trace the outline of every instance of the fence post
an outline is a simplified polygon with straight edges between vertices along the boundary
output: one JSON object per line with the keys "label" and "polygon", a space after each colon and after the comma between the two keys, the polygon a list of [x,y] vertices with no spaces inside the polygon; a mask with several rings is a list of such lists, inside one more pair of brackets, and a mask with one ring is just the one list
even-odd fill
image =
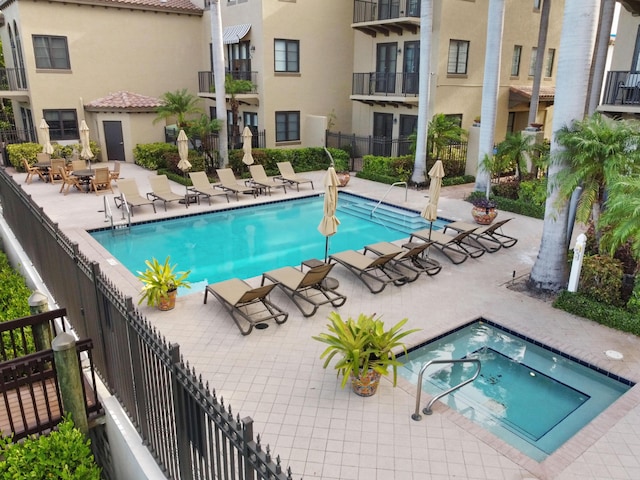
{"label": "fence post", "polygon": [[253,419],[248,416],[242,419],[243,429],[243,438],[245,473],[245,480],[254,480],[255,476],[255,471],[252,466],[249,457],[250,453],[248,448],[248,444],[253,441]]}
{"label": "fence post", "polygon": [[171,344],[169,348],[172,363],[171,378],[171,385],[174,407],[176,436],[177,452],[180,476],[180,480],[189,480],[193,479],[187,422],[187,414],[183,398],[184,390],[178,380],[178,371],[180,367],[180,354],[179,345],[175,344]]}
{"label": "fence post", "polygon": [[[51,348],[51,331],[48,323],[42,323],[44,324],[34,325],[32,328],[36,350],[37,351],[47,350]],[[33,315],[49,311],[48,297],[40,291],[35,290],[28,299],[30,314]]]}
{"label": "fence post", "polygon": [[82,375],[76,351],[76,343],[74,337],[70,334],[66,332],[62,332],[53,340],[52,345],[53,350],[58,382],[60,389],[62,398],[63,410],[66,413],[71,413],[75,427],[85,435],[88,435],[88,423],[82,384]]}

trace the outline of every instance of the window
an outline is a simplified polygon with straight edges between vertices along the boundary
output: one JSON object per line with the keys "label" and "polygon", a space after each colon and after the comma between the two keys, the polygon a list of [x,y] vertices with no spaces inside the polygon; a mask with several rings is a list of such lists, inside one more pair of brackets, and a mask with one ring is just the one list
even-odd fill
{"label": "window", "polygon": [[33,41],[36,64],[36,68],[47,69],[70,69],[70,64],[67,45],[67,41],[66,37],[52,36],[43,36],[33,35]]}
{"label": "window", "polygon": [[547,59],[545,67],[545,77],[551,77],[553,73],[553,67],[555,56],[555,49],[551,48],[548,51]]}
{"label": "window", "polygon": [[300,141],[300,113],[296,111],[284,111],[282,112],[276,112],[276,142],[295,141]]}
{"label": "window", "polygon": [[531,58],[529,70],[528,76],[534,76],[535,74],[535,67],[537,56],[537,47],[533,47],[531,53]]}
{"label": "window", "polygon": [[533,2],[533,6],[534,10],[539,10],[541,9],[542,1],[544,0],[534,0]]}
{"label": "window", "polygon": [[43,113],[44,118],[49,126],[50,136],[50,140],[60,140],[79,139],[79,133],[76,110],[72,109],[63,109],[61,110],[44,110]]}
{"label": "window", "polygon": [[469,43],[468,41],[456,40],[451,40],[450,42],[448,59],[447,74],[467,74],[467,67]]}
{"label": "window", "polygon": [[275,39],[275,46],[274,54],[275,58],[275,72],[299,72],[299,41],[293,40],[289,40]]}
{"label": "window", "polygon": [[519,76],[520,63],[521,59],[522,47],[521,45],[515,45],[514,48],[512,60],[511,71],[511,76]]}

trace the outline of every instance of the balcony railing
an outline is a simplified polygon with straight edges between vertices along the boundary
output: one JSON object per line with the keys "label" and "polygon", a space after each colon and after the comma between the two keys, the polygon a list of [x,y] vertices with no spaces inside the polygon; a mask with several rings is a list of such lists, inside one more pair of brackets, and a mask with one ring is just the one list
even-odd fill
{"label": "balcony railing", "polygon": [[397,96],[414,97],[418,95],[419,91],[419,73],[393,73],[372,72],[368,73],[353,73],[352,95],[383,96]]}
{"label": "balcony railing", "polygon": [[620,71],[608,71],[607,75],[602,102],[603,105],[621,105],[640,106],[640,72]]}
{"label": "balcony railing", "polygon": [[[210,72],[198,72],[199,93],[215,93],[215,80],[214,73],[209,71]],[[251,72],[235,71],[233,72],[226,72],[226,75],[231,75],[234,80],[244,80],[251,81],[253,87],[251,91],[244,93],[249,93],[253,94],[257,93],[257,72]]]}
{"label": "balcony railing", "polygon": [[409,17],[420,17],[420,0],[385,0],[375,1],[355,0],[354,4],[353,23],[371,22],[394,19]]}
{"label": "balcony railing", "polygon": [[26,90],[27,88],[25,70],[22,68],[0,68],[0,91],[11,91]]}

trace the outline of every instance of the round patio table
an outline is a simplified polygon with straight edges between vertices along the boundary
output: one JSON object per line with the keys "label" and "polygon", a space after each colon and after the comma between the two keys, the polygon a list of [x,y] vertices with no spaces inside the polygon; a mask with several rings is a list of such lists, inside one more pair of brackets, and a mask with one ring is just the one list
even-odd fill
{"label": "round patio table", "polygon": [[71,172],[72,176],[79,178],[80,182],[84,187],[86,192],[88,192],[91,179],[95,174],[95,170],[91,169],[84,169],[82,170],[75,170]]}

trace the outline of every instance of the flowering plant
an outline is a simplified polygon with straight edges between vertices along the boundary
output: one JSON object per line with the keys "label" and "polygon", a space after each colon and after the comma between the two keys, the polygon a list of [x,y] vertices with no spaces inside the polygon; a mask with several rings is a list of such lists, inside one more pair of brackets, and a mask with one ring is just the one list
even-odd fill
{"label": "flowering plant", "polygon": [[497,206],[496,202],[487,198],[483,196],[484,197],[477,197],[473,198],[470,200],[472,204],[476,207],[489,209],[496,208]]}

